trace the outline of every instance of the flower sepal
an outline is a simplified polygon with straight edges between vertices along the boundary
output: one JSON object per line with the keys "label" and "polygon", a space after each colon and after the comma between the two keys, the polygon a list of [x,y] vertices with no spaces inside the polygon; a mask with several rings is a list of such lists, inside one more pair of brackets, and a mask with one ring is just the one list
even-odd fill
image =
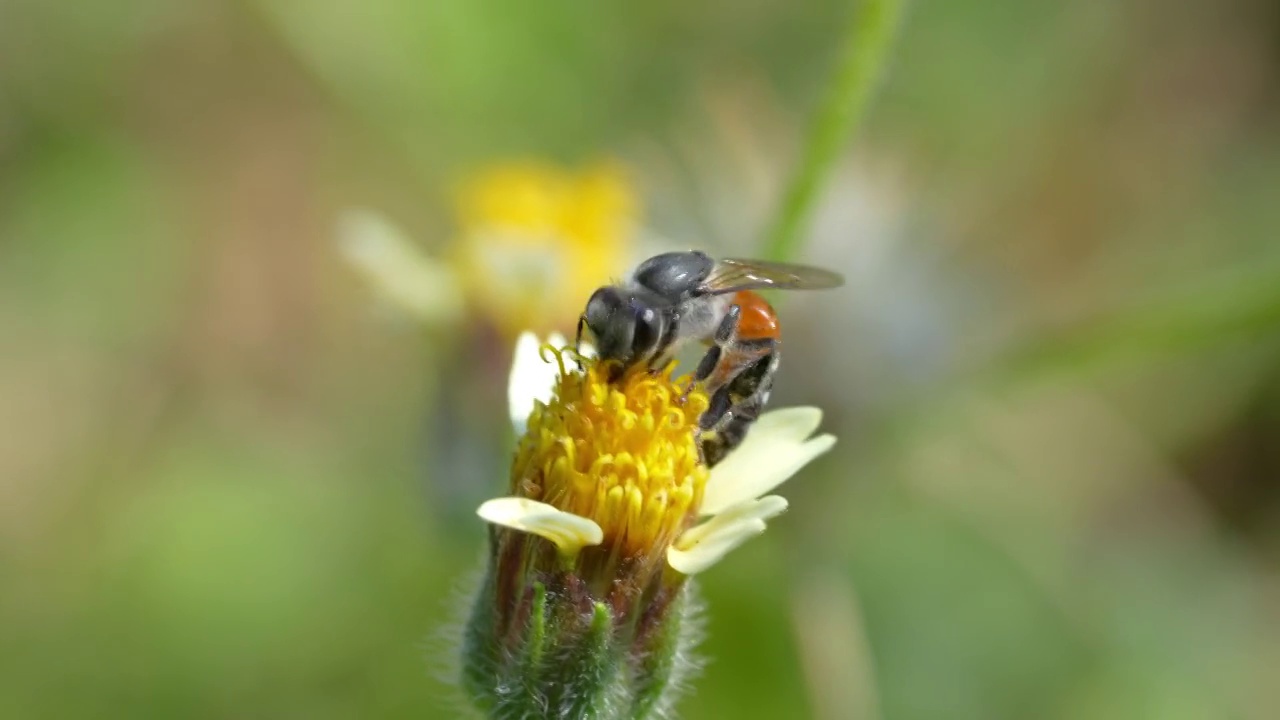
{"label": "flower sepal", "polygon": [[688,655],[699,633],[690,582],[657,583],[646,592],[614,594],[604,600],[569,568],[549,571],[541,561],[515,577],[534,578],[525,586],[500,573],[504,565],[544,555],[551,543],[527,534],[497,528],[490,538],[498,544],[466,629],[463,657],[463,686],[474,704],[490,717],[657,718],[674,704],[676,693],[693,667]]}

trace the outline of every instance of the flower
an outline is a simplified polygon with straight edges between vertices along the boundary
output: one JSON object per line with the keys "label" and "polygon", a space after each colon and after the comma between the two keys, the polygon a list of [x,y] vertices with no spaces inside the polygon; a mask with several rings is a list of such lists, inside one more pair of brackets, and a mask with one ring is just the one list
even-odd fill
{"label": "flower", "polygon": [[589,360],[582,371],[568,372],[563,351],[546,346],[560,367],[550,404],[536,399],[512,466],[508,496],[484,503],[478,513],[487,520],[552,540],[566,559],[574,559],[584,548],[607,545],[592,552],[589,562],[608,565],[594,575],[604,578],[623,573],[634,576],[641,585],[665,559],[653,549],[669,547],[686,526],[700,503],[709,472],[701,463],[695,437],[698,420],[709,404],[705,393],[695,389],[683,404],[676,402],[682,392],[665,372],[654,376],[641,368],[623,375],[616,383],[609,383],[610,365]]}
{"label": "flower", "polygon": [[462,289],[454,272],[446,265],[422,252],[395,226],[379,214],[368,210],[354,209],[344,213],[339,225],[340,248],[348,262],[368,278],[371,286],[382,301],[432,323],[450,322],[460,317],[463,310]]}
{"label": "flower", "polygon": [[564,341],[556,335],[551,338],[552,363],[532,333],[525,333],[518,340],[509,389],[511,420],[521,440],[512,472],[511,495],[485,502],[477,512],[486,521],[549,538],[568,555],[608,539],[624,553],[661,550],[671,568],[688,576],[702,571],[766,527],[764,522],[787,509],[785,498],[766,495],[835,443],[831,434],[810,437],[821,422],[821,410],[811,407],[791,408],[764,413],[741,446],[710,471],[700,465],[694,435],[698,418],[706,408],[706,395],[695,388],[683,405],[676,402],[682,381],[665,373],[632,372],[612,387],[601,364],[590,364],[580,373],[567,372],[563,354],[553,348]]}
{"label": "flower", "polygon": [[656,373],[637,367],[618,375],[612,363],[562,348],[561,337],[544,346],[528,332],[519,338],[509,386],[511,417],[519,435],[506,496],[483,502],[477,513],[491,524],[488,572],[473,609],[464,650],[464,680],[473,699],[494,717],[521,716],[532,708],[559,717],[653,717],[669,709],[681,680],[692,669],[688,656],[696,634],[690,577],[712,566],[734,548],[765,530],[766,522],[787,508],[784,498],[767,494],[835,443],[833,435],[812,436],[822,417],[817,408],[792,408],[763,414],[740,447],[711,470],[704,465],[697,441],[699,419],[710,403],[705,392],[667,367]]}
{"label": "flower", "polygon": [[459,235],[454,245],[454,264],[480,310],[514,332],[529,328],[544,332],[554,329],[563,318],[577,318],[583,302],[604,278],[622,270],[636,233],[639,202],[623,169],[615,163],[602,163],[573,172],[543,162],[527,161],[491,167],[468,179],[457,192]]}
{"label": "flower", "polygon": [[467,307],[477,311],[512,339],[525,327],[547,332],[580,313],[581,305],[603,278],[622,270],[636,241],[639,201],[623,169],[615,163],[605,162],[572,171],[539,160],[494,164],[463,180],[455,195],[456,235],[441,258],[425,253],[379,214],[366,210],[350,210],[339,224],[340,247],[347,260],[366,277],[383,300],[431,323],[459,321]]}

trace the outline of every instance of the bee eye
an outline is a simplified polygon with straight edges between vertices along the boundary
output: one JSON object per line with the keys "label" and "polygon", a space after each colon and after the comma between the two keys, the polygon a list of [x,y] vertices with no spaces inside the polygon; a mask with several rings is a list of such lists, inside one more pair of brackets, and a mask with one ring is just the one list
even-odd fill
{"label": "bee eye", "polygon": [[661,325],[658,315],[651,307],[637,307],[635,311],[636,320],[632,346],[634,351],[638,355],[644,355],[654,348],[660,339]]}

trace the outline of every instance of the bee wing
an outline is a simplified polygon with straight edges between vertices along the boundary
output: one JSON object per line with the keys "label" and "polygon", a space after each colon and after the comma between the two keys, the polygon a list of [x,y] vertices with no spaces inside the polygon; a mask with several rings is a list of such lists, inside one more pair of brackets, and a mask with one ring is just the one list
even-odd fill
{"label": "bee wing", "polygon": [[727,258],[718,261],[697,290],[702,294],[724,294],[743,290],[766,289],[824,289],[838,287],[845,281],[840,274],[824,269],[805,265],[750,259]]}

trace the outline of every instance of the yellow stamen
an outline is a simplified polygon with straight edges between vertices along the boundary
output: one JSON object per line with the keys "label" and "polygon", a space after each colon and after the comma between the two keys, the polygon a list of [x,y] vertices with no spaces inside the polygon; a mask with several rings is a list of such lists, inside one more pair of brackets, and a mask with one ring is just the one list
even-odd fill
{"label": "yellow stamen", "polygon": [[529,418],[527,432],[519,443],[511,474],[511,494],[536,500],[596,522],[603,531],[604,543],[627,556],[664,552],[680,533],[695,521],[709,471],[701,464],[695,437],[698,419],[709,405],[705,392],[697,388],[680,402],[688,378],[672,378],[670,365],[657,374],[635,367],[613,382],[609,382],[612,363],[583,358],[583,370],[566,368],[565,351],[547,346],[543,349],[555,358],[561,370],[550,404],[537,403]]}

